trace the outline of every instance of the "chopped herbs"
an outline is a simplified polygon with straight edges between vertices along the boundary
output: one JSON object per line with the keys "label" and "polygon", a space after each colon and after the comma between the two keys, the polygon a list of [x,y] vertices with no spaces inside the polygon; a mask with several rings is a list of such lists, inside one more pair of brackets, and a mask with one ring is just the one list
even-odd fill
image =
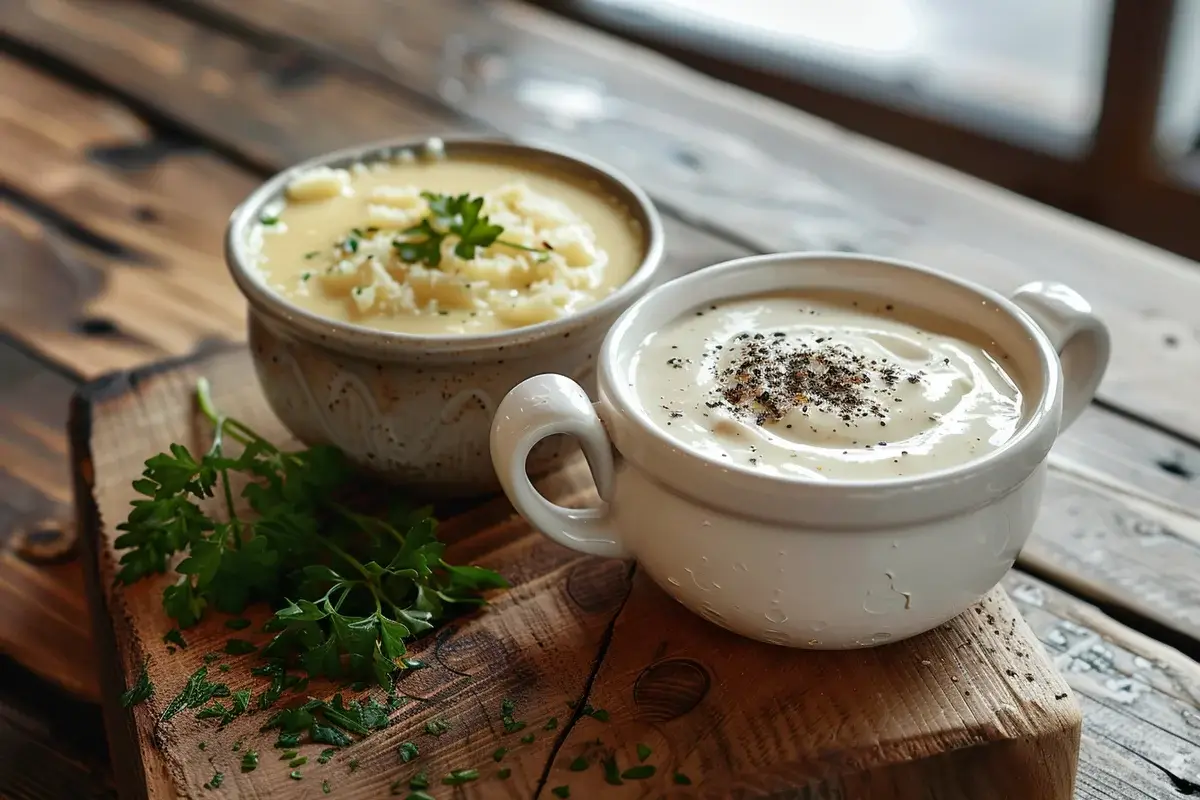
{"label": "chopped herbs", "polygon": [[223,663],[218,666],[218,670],[222,673],[227,673],[231,671],[231,665]]}
{"label": "chopped herbs", "polygon": [[243,617],[235,617],[226,620],[224,624],[226,628],[239,631],[247,628],[252,624],[250,620]]}
{"label": "chopped herbs", "polygon": [[425,772],[419,772],[411,778],[408,784],[409,788],[413,790],[422,790],[429,787],[429,780]]}
{"label": "chopped herbs", "polygon": [[529,733],[522,737],[521,736],[520,742],[524,744],[528,744],[532,743],[535,739],[535,735],[533,733]]}
{"label": "chopped herbs", "polygon": [[327,763],[335,755],[336,751],[334,748],[327,748],[321,752],[317,759],[318,763],[323,764]]}
{"label": "chopped herbs", "polygon": [[611,785],[623,785],[621,778],[620,771],[616,759],[615,754],[611,754],[602,760],[602,764],[605,777],[605,781]]}
{"label": "chopped herbs", "polygon": [[440,736],[450,729],[450,724],[443,719],[437,718],[426,722],[424,727],[425,733],[434,736]]}
{"label": "chopped herbs", "polygon": [[231,747],[231,751],[235,752],[240,751],[241,747],[243,746],[244,740],[243,738],[238,738]]}
{"label": "chopped herbs", "polygon": [[677,785],[691,785],[692,783],[691,779],[686,775],[680,772],[675,772],[673,775],[673,783]]}
{"label": "chopped herbs", "polygon": [[403,763],[408,763],[417,758],[419,754],[419,748],[414,742],[405,742],[398,746],[399,757]]}
{"label": "chopped herbs", "polygon": [[299,770],[294,770],[289,773],[289,777],[294,780],[301,780],[302,776]]}
{"label": "chopped herbs", "polygon": [[359,766],[359,762],[357,758],[352,758],[348,763],[349,772],[353,772],[357,770]]}
{"label": "chopped herbs", "polygon": [[515,705],[515,701],[507,697],[502,699],[501,704],[501,720],[503,724],[505,732],[512,733],[522,730],[526,727],[526,723],[522,721],[518,721],[514,719]]}
{"label": "chopped herbs", "polygon": [[570,788],[566,785],[562,785],[553,788],[551,791],[557,798],[570,798]]}
{"label": "chopped herbs", "polygon": [[433,796],[421,790],[417,790],[412,792],[405,800],[436,800]]}
{"label": "chopped herbs", "polygon": [[642,764],[628,769],[621,773],[621,778],[629,780],[647,779],[653,776],[656,771],[656,767],[648,764]]}
{"label": "chopped herbs", "polygon": [[172,644],[182,649],[187,647],[187,644],[178,628],[173,628],[163,636],[163,642],[166,644]]}
{"label": "chopped herbs", "polygon": [[589,761],[583,755],[577,757],[570,763],[569,768],[572,771],[585,771],[589,766]]}
{"label": "chopped herbs", "polygon": [[543,728],[544,730],[549,731],[556,730],[558,722],[556,717],[551,717],[545,724]]}
{"label": "chopped herbs", "polygon": [[207,680],[207,667],[202,666],[190,676],[183,689],[170,703],[161,715],[160,720],[165,722],[186,708],[199,708],[215,697],[226,697],[230,695],[229,687],[222,683],[216,683]]}
{"label": "chopped herbs", "polygon": [[636,750],[639,762],[645,762],[648,757],[653,753],[650,747],[642,743],[637,743]]}
{"label": "chopped herbs", "polygon": [[[212,423],[212,441],[200,455],[179,444],[147,460],[141,477],[132,484],[138,495],[115,543],[122,550],[118,580],[126,585],[170,570],[177,555],[185,556],[173,569],[179,578],[163,591],[163,610],[184,630],[214,611],[239,615],[253,602],[268,602],[276,611],[263,628],[274,637],[258,651],[268,664],[279,665],[270,687],[257,698],[259,709],[273,706],[283,689],[287,669],[300,669],[311,678],[375,682],[390,691],[396,668],[417,668],[417,662],[400,663],[406,654],[405,641],[426,632],[462,608],[483,605],[482,591],[508,586],[499,574],[479,567],[448,565],[430,511],[399,503],[377,515],[362,515],[346,505],[358,482],[342,452],[327,446],[285,452],[239,421],[215,410],[206,380],[197,385],[198,405]],[[487,223],[467,214],[458,224],[473,242]],[[224,649],[232,656],[255,652],[254,644],[231,638]],[[210,518],[199,503],[215,496],[225,505],[221,515]],[[238,512],[234,490],[239,491],[254,513]],[[199,706],[214,695],[172,709]],[[221,657],[209,654],[206,664]]]}
{"label": "chopped herbs", "polygon": [[501,769],[497,773],[497,778],[504,780],[508,779],[511,775],[511,769],[506,767]]}
{"label": "chopped herbs", "polygon": [[203,660],[206,665],[210,665],[215,662],[219,660],[222,656],[222,654],[218,652],[210,652],[204,656]]}
{"label": "chopped herbs", "polygon": [[224,778],[224,773],[216,770],[208,782],[204,784],[204,788],[212,790],[218,789],[222,785]]}
{"label": "chopped herbs", "polygon": [[301,756],[290,761],[288,766],[294,768],[302,766],[307,763],[308,759],[306,756]]}
{"label": "chopped herbs", "polygon": [[244,655],[256,652],[258,649],[256,645],[246,640],[238,638],[230,638],[226,643],[224,650],[225,653],[231,655]]}
{"label": "chopped herbs", "polygon": [[318,256],[320,251],[308,251],[304,256],[304,258],[309,260]]}
{"label": "chopped herbs", "polygon": [[592,718],[602,722],[608,722],[610,719],[610,715],[608,711],[603,709],[595,709],[588,712]]}
{"label": "chopped herbs", "polygon": [[279,760],[285,761],[289,761],[294,758],[298,756],[299,751],[294,749],[290,750],[287,750],[280,755]]}
{"label": "chopped herbs", "polygon": [[259,756],[257,751],[253,750],[248,750],[243,755],[241,761],[241,772],[251,772],[257,768],[259,761]]}
{"label": "chopped herbs", "polygon": [[324,794],[330,794],[331,790],[330,784],[329,784],[328,780],[323,780],[321,788]]}
{"label": "chopped herbs", "polygon": [[267,226],[272,226],[278,224],[279,220],[280,219],[276,216],[265,215],[260,217],[259,221],[262,225]]}
{"label": "chopped herbs", "polygon": [[202,741],[198,743],[198,748],[202,751],[206,750],[207,746],[207,742],[203,741]]}
{"label": "chopped herbs", "polygon": [[[487,216],[482,214],[484,198],[463,194],[456,196],[422,192],[429,205],[430,214],[418,224],[403,231],[404,238],[395,240],[393,244],[401,260],[410,263],[423,263],[429,267],[438,268],[441,262],[443,242],[451,235],[458,237],[454,247],[455,256],[465,260],[474,258],[478,248],[491,246],[504,231],[503,226],[492,224]],[[541,249],[504,241],[500,244],[522,250],[530,250],[546,255]]]}
{"label": "chopped herbs", "polygon": [[120,703],[123,708],[130,708],[143,702],[153,695],[154,687],[149,678],[147,670],[148,658],[143,663],[133,686],[129,687],[120,697]]}
{"label": "chopped herbs", "polygon": [[444,785],[460,785],[477,780],[480,774],[478,770],[474,769],[460,769],[452,771],[441,779]]}
{"label": "chopped herbs", "polygon": [[493,752],[492,757],[495,762],[500,762],[503,758],[510,750],[506,747],[499,747]]}

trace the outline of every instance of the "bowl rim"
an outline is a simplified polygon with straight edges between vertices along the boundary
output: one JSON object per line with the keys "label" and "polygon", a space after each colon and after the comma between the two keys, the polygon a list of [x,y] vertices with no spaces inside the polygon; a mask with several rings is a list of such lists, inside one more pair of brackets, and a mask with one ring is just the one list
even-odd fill
{"label": "bowl rim", "polygon": [[[293,164],[263,181],[232,211],[224,235],[224,258],[232,278],[254,311],[260,311],[322,343],[336,341],[377,352],[462,352],[496,349],[550,338],[618,313],[646,291],[663,260],[665,245],[662,218],[647,193],[620,171],[603,162],[570,150],[499,137],[477,136],[402,138],[379,140],[331,151]],[[299,307],[271,288],[253,266],[246,242],[250,226],[257,223],[265,207],[281,198],[287,186],[299,173],[318,167],[344,168],[356,163],[385,160],[404,150],[416,154],[442,152],[447,157],[482,157],[499,161],[522,161],[566,168],[578,176],[595,180],[623,205],[641,227],[644,244],[643,258],[627,281],[597,303],[557,319],[508,330],[478,334],[427,335],[381,330],[345,321],[328,318]]]}

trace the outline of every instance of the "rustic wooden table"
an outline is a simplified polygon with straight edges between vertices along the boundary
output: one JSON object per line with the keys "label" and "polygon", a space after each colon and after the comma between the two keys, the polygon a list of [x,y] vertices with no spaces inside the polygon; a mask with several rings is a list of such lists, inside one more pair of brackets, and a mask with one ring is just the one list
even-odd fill
{"label": "rustic wooden table", "polygon": [[3,0],[0,51],[0,338],[0,650],[0,797],[105,797],[114,795],[98,708],[95,661],[74,538],[65,425],[70,397],[81,381],[169,356],[191,354],[243,335],[243,305],[220,260],[220,239],[228,211],[262,176],[298,159],[351,143],[394,136],[486,132],[569,146],[613,163],[647,187],[667,217],[671,266],[677,273],[752,251],[836,249],[881,253],[923,262],[1004,290],[1033,279],[1063,279],[1089,296],[1114,332],[1114,359],[1097,401],[1054,451],[1048,495],[1036,533],[1004,585],[1079,698],[1085,717],[1076,795],[1089,798],[1179,797],[1200,792],[1200,498],[1200,266],[1012,196],[744,92],[702,78],[653,55],[517,2],[457,0],[193,0],[183,3],[82,0]]}

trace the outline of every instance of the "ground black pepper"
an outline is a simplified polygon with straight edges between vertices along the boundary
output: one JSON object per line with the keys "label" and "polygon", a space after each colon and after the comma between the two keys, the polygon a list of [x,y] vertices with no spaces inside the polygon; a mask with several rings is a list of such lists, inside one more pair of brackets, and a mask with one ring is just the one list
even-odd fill
{"label": "ground black pepper", "polygon": [[886,426],[888,413],[880,401],[894,396],[898,382],[920,383],[922,373],[910,373],[885,359],[869,359],[857,354],[849,346],[829,343],[822,336],[813,343],[791,340],[781,331],[771,335],[742,333],[734,337],[731,347],[732,365],[718,369],[716,395],[719,399],[705,403],[711,408],[724,404],[732,409],[753,415],[758,425],[778,421],[797,408],[805,415],[812,409],[837,415],[848,426],[861,419],[872,418]]}

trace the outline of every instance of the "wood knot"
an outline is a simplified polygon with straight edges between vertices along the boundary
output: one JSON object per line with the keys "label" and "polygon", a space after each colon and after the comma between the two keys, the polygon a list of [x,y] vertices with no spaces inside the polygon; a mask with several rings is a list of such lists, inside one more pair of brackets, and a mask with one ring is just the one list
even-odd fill
{"label": "wood knot", "polygon": [[575,604],[588,613],[597,613],[615,610],[625,598],[630,589],[629,576],[629,565],[624,562],[610,559],[590,558],[575,564],[568,574],[566,585],[567,594]]}
{"label": "wood knot", "polygon": [[669,659],[649,666],[639,675],[634,686],[634,700],[640,716],[650,722],[664,722],[683,716],[695,708],[707,694],[711,684],[710,674],[703,665],[691,659]]}
{"label": "wood knot", "polygon": [[46,564],[66,562],[75,558],[76,533],[75,526],[69,521],[45,519],[14,531],[11,541],[12,550],[21,558],[31,563]]}

